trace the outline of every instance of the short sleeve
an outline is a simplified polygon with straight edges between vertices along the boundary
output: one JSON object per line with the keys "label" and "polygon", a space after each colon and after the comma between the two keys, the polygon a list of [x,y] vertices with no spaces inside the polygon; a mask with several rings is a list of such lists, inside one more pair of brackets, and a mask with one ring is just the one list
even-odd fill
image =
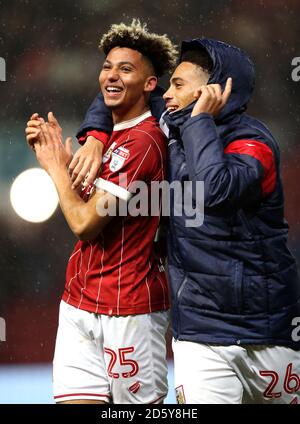
{"label": "short sleeve", "polygon": [[107,144],[110,138],[110,135],[107,133],[102,131],[96,130],[90,130],[92,131],[88,131],[83,135],[78,138],[78,142],[82,145],[86,142],[88,136],[92,136],[103,143],[104,147]]}
{"label": "short sleeve", "polygon": [[101,175],[96,184],[97,187],[110,192],[118,197],[125,199],[125,192],[123,192],[124,197],[120,195],[120,191],[117,187],[126,190],[128,199],[130,196],[130,186],[137,181],[142,181],[149,185],[153,181],[164,179],[165,161],[165,155],[163,151],[162,142],[163,135],[160,131],[154,131],[152,134],[142,130],[133,130],[124,144],[117,147],[111,152],[110,160],[106,161],[103,166]]}

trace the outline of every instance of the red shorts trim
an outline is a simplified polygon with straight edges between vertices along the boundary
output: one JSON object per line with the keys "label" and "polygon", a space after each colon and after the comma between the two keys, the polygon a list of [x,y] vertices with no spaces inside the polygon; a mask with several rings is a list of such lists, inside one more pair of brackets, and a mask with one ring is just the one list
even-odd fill
{"label": "red shorts trim", "polygon": [[81,396],[85,396],[91,397],[89,396],[96,397],[104,397],[109,399],[111,397],[108,395],[101,394],[85,393],[73,393],[69,394],[66,394],[62,395],[54,396],[54,399],[62,398],[64,397]]}

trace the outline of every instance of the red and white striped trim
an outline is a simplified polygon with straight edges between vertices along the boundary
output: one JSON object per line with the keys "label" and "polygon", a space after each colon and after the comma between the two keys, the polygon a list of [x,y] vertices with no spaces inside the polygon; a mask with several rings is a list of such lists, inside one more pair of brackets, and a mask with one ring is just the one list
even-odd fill
{"label": "red and white striped trim", "polygon": [[125,227],[124,217],[122,220],[122,238],[121,253],[119,265],[118,285],[118,289],[117,306],[117,315],[119,315],[120,300],[121,284],[121,280],[122,262],[123,258],[124,242],[124,231],[125,233],[124,225]]}
{"label": "red and white striped trim", "polygon": [[99,246],[100,244],[102,248],[101,263],[100,275],[100,279],[99,284],[97,297],[96,302],[96,310],[95,312],[97,315],[99,307],[99,303],[101,288],[103,276],[103,270],[104,264],[103,260],[105,252],[104,245],[104,238],[102,234],[100,234],[101,240],[101,245],[100,242],[99,241]]}
{"label": "red and white striped trim", "polygon": [[[79,250],[81,252],[80,261],[79,269],[77,273],[71,278],[70,279],[67,285],[67,291],[69,292],[68,297],[66,301],[66,303],[69,303],[69,300],[71,295],[71,291],[70,289],[72,281],[79,275],[81,271],[83,255],[82,253],[81,246]],[[78,251],[76,251],[71,257],[75,255]]]}
{"label": "red and white striped trim", "polygon": [[152,146],[150,145],[147,150],[139,165],[131,179],[130,182],[129,182],[127,187],[129,187],[131,183],[134,179],[138,172],[140,168],[144,162],[148,154],[148,153]]}
{"label": "red and white striped trim", "polygon": [[152,139],[157,147],[158,150],[160,154],[161,163],[162,175],[162,180],[166,179],[164,177],[163,156],[160,148],[158,144],[153,136],[147,132],[143,130],[135,128],[134,131],[138,131],[146,134]]}
{"label": "red and white striped trim", "polygon": [[83,298],[83,292],[86,288],[87,284],[87,275],[89,271],[90,267],[91,258],[92,258],[93,247],[91,243],[89,242],[88,242],[90,246],[90,252],[88,264],[88,267],[84,277],[84,287],[81,288],[81,296],[80,301],[78,307],[79,308],[80,308]]}
{"label": "red and white striped trim", "polygon": [[70,257],[68,262],[70,262],[70,261],[77,253],[81,251],[81,247],[75,251]]}
{"label": "red and white striped trim", "polygon": [[[160,156],[161,164],[162,178],[163,182],[165,179],[164,170],[163,161],[163,157],[161,149],[159,145],[153,136],[147,132],[136,128],[133,130],[141,132],[148,135],[153,141],[155,144],[159,152]],[[161,218],[162,201],[160,198],[160,210],[159,223]]]}
{"label": "red and white striped trim", "polygon": [[82,393],[73,393],[69,394],[65,394],[53,396],[56,401],[59,400],[63,401],[78,400],[99,400],[101,399],[109,404],[111,399],[110,395],[106,394],[83,393]]}
{"label": "red and white striped trim", "polygon": [[149,301],[148,299],[149,305],[149,310],[150,314],[152,312],[151,303],[151,297],[150,290],[148,282],[148,278],[146,276],[146,282],[145,280],[146,284],[146,285],[148,292],[148,297]]}

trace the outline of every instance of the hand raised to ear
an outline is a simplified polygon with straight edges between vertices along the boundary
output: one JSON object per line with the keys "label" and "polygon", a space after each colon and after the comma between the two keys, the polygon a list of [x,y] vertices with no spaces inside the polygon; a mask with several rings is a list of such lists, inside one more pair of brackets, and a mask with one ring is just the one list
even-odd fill
{"label": "hand raised to ear", "polygon": [[204,85],[200,87],[195,91],[194,96],[197,100],[198,99],[193,109],[191,116],[193,117],[198,115],[201,113],[207,113],[215,117],[219,114],[226,104],[231,94],[232,88],[232,78],[227,78],[226,85],[224,90],[222,94],[221,87],[219,84],[214,84]]}

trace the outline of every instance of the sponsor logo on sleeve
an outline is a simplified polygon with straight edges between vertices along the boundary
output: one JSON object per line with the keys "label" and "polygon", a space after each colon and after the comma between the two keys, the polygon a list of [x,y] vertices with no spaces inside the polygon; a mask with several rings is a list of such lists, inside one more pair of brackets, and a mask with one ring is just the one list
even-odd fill
{"label": "sponsor logo on sleeve", "polygon": [[113,150],[115,147],[117,143],[115,142],[112,143],[112,144],[104,154],[102,159],[102,163],[107,163],[110,158],[112,154]]}
{"label": "sponsor logo on sleeve", "polygon": [[119,171],[123,166],[125,162],[129,157],[130,155],[129,150],[125,148],[122,146],[120,146],[112,152],[112,155],[111,160],[109,165],[109,169],[113,172]]}

